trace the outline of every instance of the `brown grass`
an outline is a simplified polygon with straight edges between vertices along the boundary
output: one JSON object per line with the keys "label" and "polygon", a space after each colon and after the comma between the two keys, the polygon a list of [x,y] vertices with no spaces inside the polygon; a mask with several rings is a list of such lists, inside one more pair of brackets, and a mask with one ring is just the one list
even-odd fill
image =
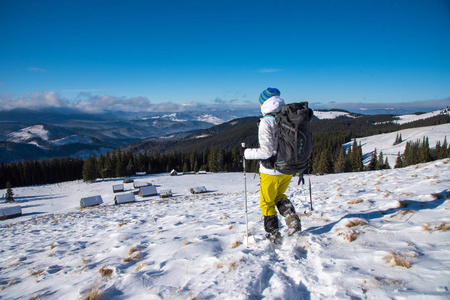
{"label": "brown grass", "polygon": [[352,200],[351,200],[346,203],[348,204],[358,204],[363,202],[364,201],[360,198]]}
{"label": "brown grass", "polygon": [[239,265],[239,261],[235,261],[237,262],[232,262],[228,265],[232,268],[230,269],[236,270]]}
{"label": "brown grass", "polygon": [[127,254],[131,255],[139,250],[139,247],[137,246],[133,246],[129,249],[129,253]]}
{"label": "brown grass", "polygon": [[134,252],[133,254],[125,258],[123,258],[123,262],[128,262],[137,261],[141,259],[142,257],[141,253],[139,252]]}
{"label": "brown grass", "polygon": [[142,262],[142,264],[141,262],[137,268],[136,267],[136,272],[139,272],[142,268],[146,266],[148,264],[146,262]]}
{"label": "brown grass", "polygon": [[3,290],[11,286],[15,283],[15,280],[13,280],[7,284],[3,285],[0,289],[1,290]]}
{"label": "brown grass", "polygon": [[394,266],[398,266],[408,268],[408,269],[411,268],[412,265],[409,259],[405,257],[406,256],[400,253],[395,253],[391,251],[384,259],[385,259],[386,263],[390,263]]}
{"label": "brown grass", "polygon": [[438,230],[443,231],[449,231],[450,229],[450,225],[446,224],[447,223],[443,222],[437,227]]}
{"label": "brown grass", "polygon": [[406,208],[410,205],[409,204],[407,201],[401,200],[396,201],[398,202],[397,208]]}
{"label": "brown grass", "polygon": [[347,222],[346,227],[349,228],[357,226],[363,226],[368,224],[367,221],[366,221],[362,219],[352,219]]}
{"label": "brown grass", "polygon": [[240,242],[239,241],[235,241],[232,245],[232,247],[233,249],[238,247],[240,244]]}
{"label": "brown grass", "polygon": [[41,296],[39,293],[38,295],[32,296],[29,298],[27,299],[30,300],[36,300],[42,297]]}
{"label": "brown grass", "polygon": [[113,273],[113,269],[107,268],[104,266],[103,266],[99,269],[99,273],[104,277],[111,277],[111,276]]}
{"label": "brown grass", "polygon": [[100,291],[98,286],[92,288],[83,295],[81,299],[84,300],[99,300],[102,296],[103,293]]}
{"label": "brown grass", "polygon": [[352,242],[356,240],[358,235],[359,235],[356,231],[352,231],[350,232],[341,232],[337,235],[342,236],[343,236],[344,239],[350,241],[348,242]]}
{"label": "brown grass", "polygon": [[30,270],[30,274],[31,276],[35,276],[37,277],[41,275],[44,271],[44,269],[35,271]]}

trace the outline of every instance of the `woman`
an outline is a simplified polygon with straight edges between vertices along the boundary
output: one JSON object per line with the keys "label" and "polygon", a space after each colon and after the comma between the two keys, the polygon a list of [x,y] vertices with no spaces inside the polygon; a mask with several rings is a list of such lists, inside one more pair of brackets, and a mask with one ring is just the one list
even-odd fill
{"label": "woman", "polygon": [[264,219],[264,228],[267,233],[266,235],[273,243],[280,243],[281,239],[278,222],[276,207],[279,213],[283,216],[289,229],[287,234],[291,235],[296,232],[301,230],[301,225],[300,220],[295,211],[294,207],[284,194],[292,178],[292,175],[283,174],[274,169],[273,164],[270,158],[276,154],[278,144],[278,140],[276,134],[277,127],[274,115],[280,111],[282,106],[285,105],[284,100],[280,98],[280,92],[278,89],[269,87],[261,93],[259,100],[263,117],[261,118],[258,132],[259,148],[245,149],[244,154],[245,159],[255,159],[260,160],[260,176],[261,180],[260,191],[260,206]]}

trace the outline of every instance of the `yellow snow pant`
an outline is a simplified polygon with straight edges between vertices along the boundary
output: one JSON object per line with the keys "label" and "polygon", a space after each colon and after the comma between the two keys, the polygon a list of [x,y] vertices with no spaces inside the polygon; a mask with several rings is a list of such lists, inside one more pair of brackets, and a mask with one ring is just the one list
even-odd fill
{"label": "yellow snow pant", "polygon": [[286,174],[278,175],[271,175],[260,173],[261,182],[260,183],[260,207],[264,216],[272,216],[277,214],[275,207],[280,199],[287,198],[284,193],[287,189],[292,178],[292,175],[284,175]]}

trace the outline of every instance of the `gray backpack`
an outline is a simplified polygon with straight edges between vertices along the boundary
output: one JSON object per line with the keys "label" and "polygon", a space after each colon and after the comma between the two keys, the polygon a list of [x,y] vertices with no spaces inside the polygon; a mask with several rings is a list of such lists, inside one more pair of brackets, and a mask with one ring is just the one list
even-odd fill
{"label": "gray backpack", "polygon": [[266,160],[262,161],[263,165],[267,168],[274,169],[284,174],[294,175],[303,172],[308,166],[312,150],[313,139],[310,127],[310,122],[313,117],[313,113],[312,109],[308,108],[308,102],[301,102],[284,105],[279,112],[273,115],[278,128],[276,134],[278,138],[278,143],[277,154]]}

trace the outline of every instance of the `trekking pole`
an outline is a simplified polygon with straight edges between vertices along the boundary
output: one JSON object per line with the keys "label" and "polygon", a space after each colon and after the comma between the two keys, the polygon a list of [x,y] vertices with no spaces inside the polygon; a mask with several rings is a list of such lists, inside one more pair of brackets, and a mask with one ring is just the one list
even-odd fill
{"label": "trekking pole", "polygon": [[[249,244],[248,243],[248,221],[247,202],[247,188],[246,179],[245,160],[245,156],[242,156],[243,160],[243,164],[244,180],[244,184],[245,202],[245,212],[246,230],[246,246],[248,249]],[[245,143],[241,143],[242,147],[245,148]]]}
{"label": "trekking pole", "polygon": [[311,212],[313,211],[312,196],[311,182],[310,175],[311,177],[310,173],[308,177],[309,179],[309,187],[310,203],[310,208]]}

